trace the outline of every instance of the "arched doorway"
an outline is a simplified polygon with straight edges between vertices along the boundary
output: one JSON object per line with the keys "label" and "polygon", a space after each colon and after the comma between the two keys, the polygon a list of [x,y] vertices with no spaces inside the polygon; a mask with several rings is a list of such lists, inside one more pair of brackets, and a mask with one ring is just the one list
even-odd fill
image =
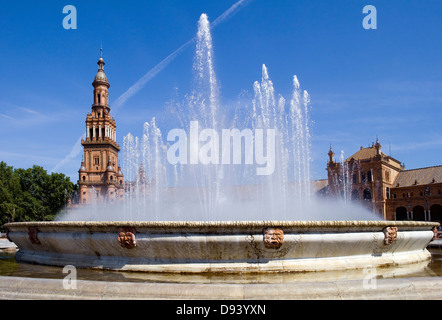
{"label": "arched doorway", "polygon": [[442,222],[442,206],[438,204],[437,204],[430,206],[431,221],[433,221]]}
{"label": "arched doorway", "polygon": [[396,220],[407,220],[408,216],[407,218],[407,209],[404,207],[398,207],[396,210]]}
{"label": "arched doorway", "polygon": [[425,221],[425,211],[424,207],[420,206],[416,206],[412,208],[413,214],[413,220],[416,221]]}

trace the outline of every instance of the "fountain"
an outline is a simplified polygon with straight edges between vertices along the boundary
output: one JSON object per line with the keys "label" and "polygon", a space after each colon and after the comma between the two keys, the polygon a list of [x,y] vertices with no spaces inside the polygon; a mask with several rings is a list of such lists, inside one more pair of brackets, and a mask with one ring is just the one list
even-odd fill
{"label": "fountain", "polygon": [[[306,91],[301,91],[297,76],[293,76],[293,93],[289,104],[283,96],[277,96],[266,66],[262,66],[262,80],[253,84],[253,101],[239,106],[230,122],[226,111],[221,112],[218,81],[213,67],[213,49],[209,23],[206,15],[202,15],[199,22],[194,67],[196,89],[186,97],[185,113],[181,104],[176,105],[177,123],[168,123],[173,128],[184,128],[170,130],[165,142],[156,118],[145,124],[141,140],[128,133],[124,138],[123,150],[125,177],[134,184],[121,204],[109,204],[94,208],[90,206],[52,222],[27,222],[6,224],[9,239],[20,248],[15,257],[20,261],[59,266],[73,265],[77,267],[167,273],[263,273],[341,270],[408,264],[428,261],[431,254],[425,249],[435,235],[434,231],[439,223],[406,221],[380,221],[370,213],[345,201],[345,207],[315,198],[310,182],[310,143],[309,119],[310,97]],[[146,179],[138,179],[140,167],[146,170]],[[345,185],[345,199],[349,197],[350,187]]]}

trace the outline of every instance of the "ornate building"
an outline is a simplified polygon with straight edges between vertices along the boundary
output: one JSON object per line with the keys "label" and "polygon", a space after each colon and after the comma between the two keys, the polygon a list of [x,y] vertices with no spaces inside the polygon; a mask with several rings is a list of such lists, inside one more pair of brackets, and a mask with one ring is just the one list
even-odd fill
{"label": "ornate building", "polygon": [[116,141],[116,121],[110,116],[109,95],[108,90],[110,86],[104,71],[104,67],[105,63],[101,55],[98,61],[98,71],[92,84],[94,88],[94,101],[92,105],[92,111],[86,115],[86,139],[81,141],[84,148],[84,154],[79,173],[79,180],[80,204],[108,201],[113,201],[117,199],[122,199],[124,195],[124,177],[121,171],[118,160],[118,155],[120,148]]}
{"label": "ornate building", "polygon": [[331,147],[328,154],[329,160],[327,165],[328,179],[327,191],[328,195],[358,202],[372,210],[385,220],[399,220],[442,221],[442,166],[406,170],[401,162],[381,152],[381,145],[378,140],[371,147],[365,148],[361,147],[356,153],[340,162],[335,162],[335,155]]}

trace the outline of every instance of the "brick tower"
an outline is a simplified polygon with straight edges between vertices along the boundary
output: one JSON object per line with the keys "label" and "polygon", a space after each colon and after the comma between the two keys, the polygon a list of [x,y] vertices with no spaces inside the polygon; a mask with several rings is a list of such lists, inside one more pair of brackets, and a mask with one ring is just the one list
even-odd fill
{"label": "brick tower", "polygon": [[86,121],[86,139],[81,141],[84,148],[84,155],[79,172],[80,204],[93,203],[98,203],[106,201],[112,202],[123,198],[124,192],[124,178],[118,162],[118,155],[120,148],[116,141],[116,121],[110,116],[109,95],[108,89],[110,85],[104,72],[104,67],[105,63],[102,57],[102,48],[101,53],[98,63],[98,71],[92,84],[94,88],[94,101],[91,112],[87,114]]}

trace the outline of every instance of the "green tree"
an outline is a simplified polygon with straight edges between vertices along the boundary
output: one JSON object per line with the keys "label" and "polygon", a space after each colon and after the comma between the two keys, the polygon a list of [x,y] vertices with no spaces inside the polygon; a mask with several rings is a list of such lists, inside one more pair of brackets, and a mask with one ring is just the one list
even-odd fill
{"label": "green tree", "polygon": [[2,226],[5,222],[14,221],[18,210],[16,195],[21,194],[21,189],[19,181],[18,176],[14,174],[13,166],[8,166],[5,162],[1,161],[0,164],[0,221]]}
{"label": "green tree", "polygon": [[3,162],[0,162],[0,220],[2,227],[5,222],[53,220],[56,214],[66,205],[71,194],[76,188],[69,178],[60,173],[53,173],[49,174],[42,167],[34,165],[32,168],[24,169],[14,169]]}

